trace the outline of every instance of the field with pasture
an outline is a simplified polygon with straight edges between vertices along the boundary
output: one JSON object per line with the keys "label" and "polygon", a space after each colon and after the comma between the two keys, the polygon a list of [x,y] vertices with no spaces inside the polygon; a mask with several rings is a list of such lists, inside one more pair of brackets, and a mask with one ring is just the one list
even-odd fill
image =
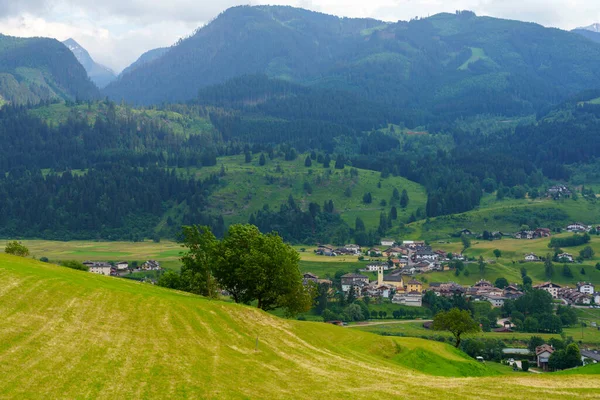
{"label": "field with pasture", "polygon": [[[361,169],[356,169],[358,176],[352,176],[350,166],[346,166],[343,170],[333,168],[336,161],[331,161],[331,168],[324,168],[316,161],[312,161],[312,167],[304,167],[306,154],[301,154],[295,161],[285,161],[281,159],[271,160],[267,157],[265,166],[259,166],[260,154],[253,154],[251,163],[246,163],[243,155],[239,156],[220,157],[216,166],[194,170],[180,169],[181,173],[203,178],[226,171],[221,179],[223,184],[210,195],[214,210],[223,213],[226,223],[247,223],[250,215],[261,209],[267,203],[272,210],[278,210],[280,205],[286,203],[290,194],[303,210],[307,210],[310,201],[322,206],[325,201],[332,200],[336,210],[350,226],[354,228],[356,217],[362,218],[367,229],[377,228],[381,211],[390,212],[390,201],[395,187],[400,193],[405,188],[409,197],[409,203],[406,209],[398,207],[398,221],[407,222],[411,214],[419,208],[425,209],[426,199],[426,191],[421,185],[400,177],[392,177],[382,178],[379,172]],[[372,203],[368,204],[363,203],[363,194],[372,193]],[[386,202],[385,206],[381,205],[382,200]],[[306,184],[311,187],[308,191]]]}
{"label": "field with pasture", "polygon": [[[359,326],[353,329],[384,335],[393,335],[407,337],[430,338],[436,338],[443,337],[448,339],[452,337],[451,333],[430,330],[423,327],[423,322],[410,322],[406,323],[395,323]],[[562,339],[560,334],[514,332],[481,332],[468,335],[464,337],[487,339],[497,339],[505,341],[507,343],[525,345],[532,335],[539,336],[546,340],[553,338]],[[586,327],[569,327],[563,329],[565,336],[571,336],[576,342],[595,347],[600,346],[600,331],[588,323]],[[589,319],[586,321],[595,321],[600,325],[600,318],[596,319]]]}
{"label": "field with pasture", "polygon": [[494,195],[486,195],[482,200],[481,205],[472,211],[422,220],[411,224],[403,230],[397,230],[396,235],[412,239],[427,239],[431,241],[450,238],[453,234],[465,228],[480,234],[485,230],[490,231],[499,231],[509,234],[516,233],[524,224],[534,229],[539,227],[554,228],[563,228],[570,223],[579,222],[591,224],[600,222],[600,204],[596,201],[587,200],[583,198],[573,199],[554,200],[545,198],[541,199],[511,199],[497,200]]}
{"label": "field with pasture", "polygon": [[305,322],[281,319],[248,306],[242,306],[121,279],[101,276],[7,255],[0,255],[0,360],[0,397],[5,398],[261,398],[286,398],[345,397],[359,399],[393,397],[444,399],[499,398],[510,392],[512,398],[529,398],[540,395],[547,399],[594,398],[600,389],[600,382],[595,375],[576,375],[568,376],[503,373],[499,368],[488,368],[446,344],[414,338],[386,337],[316,322]]}

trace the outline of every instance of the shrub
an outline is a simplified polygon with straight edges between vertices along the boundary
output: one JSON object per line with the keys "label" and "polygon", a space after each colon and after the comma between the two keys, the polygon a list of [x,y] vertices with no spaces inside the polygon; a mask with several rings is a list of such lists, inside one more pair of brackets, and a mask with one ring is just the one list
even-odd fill
{"label": "shrub", "polygon": [[80,262],[73,260],[65,260],[67,261],[62,261],[60,265],[61,265],[68,268],[77,270],[88,271],[89,269]]}
{"label": "shrub", "polygon": [[29,249],[20,242],[14,241],[8,243],[7,244],[5,248],[5,253],[9,254],[23,257],[27,257],[29,254]]}

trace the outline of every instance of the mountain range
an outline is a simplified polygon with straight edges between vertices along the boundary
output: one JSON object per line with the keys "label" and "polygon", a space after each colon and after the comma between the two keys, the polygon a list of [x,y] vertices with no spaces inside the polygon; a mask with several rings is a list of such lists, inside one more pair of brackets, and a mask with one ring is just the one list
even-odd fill
{"label": "mountain range", "polygon": [[109,68],[95,62],[87,51],[73,39],[69,38],[62,43],[69,48],[83,67],[84,67],[89,77],[99,88],[103,88],[106,86],[116,78],[116,74]]}
{"label": "mountain range", "polygon": [[576,34],[535,24],[478,16],[471,12],[437,15],[407,22],[388,23],[371,19],[340,18],[296,8],[279,6],[242,6],[229,9],[193,35],[174,46],[163,56],[122,76],[105,88],[104,94],[117,101],[121,100],[141,104],[187,101],[196,97],[200,88],[221,83],[238,76],[257,73],[311,87],[328,90],[333,89],[353,93],[366,101],[393,106],[408,114],[417,109],[443,117],[490,113],[507,115],[530,114],[541,108],[554,104],[579,91],[600,85],[600,47]]}

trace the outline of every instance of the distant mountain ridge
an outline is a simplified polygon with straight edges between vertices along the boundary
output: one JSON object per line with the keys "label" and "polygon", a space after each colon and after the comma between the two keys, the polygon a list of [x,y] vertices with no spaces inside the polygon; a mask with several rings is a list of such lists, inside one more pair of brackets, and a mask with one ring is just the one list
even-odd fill
{"label": "distant mountain ridge", "polygon": [[571,33],[530,23],[477,16],[471,12],[446,13],[407,22],[387,23],[371,19],[348,19],[285,6],[239,6],[227,10],[192,36],[171,47],[167,54],[124,75],[105,89],[104,94],[117,101],[122,100],[140,104],[187,101],[196,98],[199,89],[248,74],[265,74],[269,77],[324,89],[333,89],[351,92],[368,101],[387,104],[408,114],[419,113],[416,124],[434,118],[445,119],[480,114],[523,115],[554,104],[573,94],[591,87],[600,87],[600,46]]}
{"label": "distant mountain ridge", "polygon": [[142,66],[152,62],[157,59],[163,56],[170,48],[168,47],[164,47],[162,48],[158,48],[150,50],[144,53],[133,63],[122,71],[119,75],[119,77],[127,74],[133,71]]}
{"label": "distant mountain ridge", "polygon": [[79,99],[83,100],[97,98],[99,94],[98,89],[89,78],[84,68],[77,60],[72,52],[63,44],[55,39],[41,38],[22,38],[0,35],[0,102],[7,102],[15,104],[37,103],[41,101],[58,100],[74,100]]}
{"label": "distant mountain ridge", "polygon": [[[576,33],[591,40],[595,42],[600,43],[600,31],[598,31],[582,28],[578,28],[572,31],[572,32]],[[598,27],[600,30],[600,24],[594,24],[599,26]]]}
{"label": "distant mountain ridge", "polygon": [[593,32],[600,33],[600,23],[595,23],[588,26],[576,28],[575,30],[585,30]]}
{"label": "distant mountain ridge", "polygon": [[116,79],[116,74],[110,68],[95,62],[86,49],[84,48],[71,37],[63,42],[73,53],[77,59],[82,65],[84,67],[90,78],[99,88],[103,88]]}

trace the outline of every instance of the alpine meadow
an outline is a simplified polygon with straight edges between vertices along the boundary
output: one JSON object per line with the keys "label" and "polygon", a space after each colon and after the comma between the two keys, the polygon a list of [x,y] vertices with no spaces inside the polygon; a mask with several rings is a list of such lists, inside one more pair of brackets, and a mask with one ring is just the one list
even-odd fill
{"label": "alpine meadow", "polygon": [[[343,13],[364,18],[338,16],[339,7],[320,0],[308,3],[320,12],[285,5],[177,4],[168,7],[153,0],[143,4],[97,5],[48,2],[42,8],[27,1],[8,6],[0,21],[0,249],[0,399],[312,399],[316,398],[503,399],[594,399],[600,394],[600,133],[600,7],[587,0],[576,6],[562,0],[542,6],[531,0],[507,10],[491,1],[471,6],[475,9],[446,12],[449,6],[417,0],[397,8],[351,0]],[[181,28],[198,27],[182,37]]]}

